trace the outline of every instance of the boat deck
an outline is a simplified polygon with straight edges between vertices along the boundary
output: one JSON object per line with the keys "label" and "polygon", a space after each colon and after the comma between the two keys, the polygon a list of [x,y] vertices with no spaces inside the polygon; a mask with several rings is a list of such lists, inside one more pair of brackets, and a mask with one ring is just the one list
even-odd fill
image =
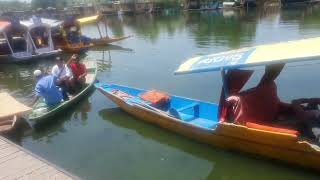
{"label": "boat deck", "polygon": [[35,180],[37,179],[41,180],[50,179],[61,180],[70,179],[79,179],[58,168],[44,160],[36,156],[24,149],[16,145],[4,138],[0,136],[0,179],[31,179]]}

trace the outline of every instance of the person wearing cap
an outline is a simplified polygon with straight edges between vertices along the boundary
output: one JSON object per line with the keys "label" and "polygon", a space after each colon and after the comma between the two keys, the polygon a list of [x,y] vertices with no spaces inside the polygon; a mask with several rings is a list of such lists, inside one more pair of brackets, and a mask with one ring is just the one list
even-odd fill
{"label": "person wearing cap", "polygon": [[63,99],[65,100],[69,100],[67,92],[69,88],[70,84],[70,79],[72,76],[68,66],[66,65],[60,57],[56,57],[56,65],[53,66],[51,73],[56,79],[56,85],[62,88]]}
{"label": "person wearing cap", "polygon": [[58,88],[55,83],[56,79],[53,75],[45,75],[40,71],[42,70],[35,70],[34,73],[35,78],[37,82],[35,88],[35,97],[31,105],[32,106],[37,102],[40,97],[44,98],[45,102],[48,106],[53,106],[58,104],[63,101],[63,99],[62,94]]}
{"label": "person wearing cap", "polygon": [[71,57],[69,66],[73,74],[72,81],[71,79],[72,85],[75,88],[77,88],[81,87],[85,84],[87,72],[86,67],[83,63],[80,62],[80,57],[79,59],[78,55],[75,54]]}

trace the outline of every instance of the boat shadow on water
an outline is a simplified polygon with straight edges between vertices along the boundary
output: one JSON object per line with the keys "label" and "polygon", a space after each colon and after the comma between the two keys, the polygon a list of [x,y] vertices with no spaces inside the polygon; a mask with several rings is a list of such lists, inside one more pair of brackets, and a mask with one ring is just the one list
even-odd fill
{"label": "boat shadow on water", "polygon": [[[198,158],[212,162],[212,169],[206,179],[214,179],[230,175],[230,178],[237,177],[236,179],[248,179],[251,173],[242,173],[246,172],[253,167],[257,172],[254,173],[251,178],[258,174],[265,174],[269,171],[286,171],[292,173],[298,177],[303,177],[304,175],[308,175],[313,178],[319,176],[318,172],[309,169],[299,168],[295,166],[281,162],[241,152],[230,150],[222,150],[199,142],[193,141],[187,138],[166,130],[154,125],[143,122],[131,116],[121,109],[119,108],[107,108],[99,111],[100,117],[104,120],[110,122],[114,125],[134,131],[146,139],[151,139],[157,142],[174,148]],[[258,179],[270,179],[266,176],[265,178],[261,177]],[[232,172],[232,175],[228,173],[226,172]]]}

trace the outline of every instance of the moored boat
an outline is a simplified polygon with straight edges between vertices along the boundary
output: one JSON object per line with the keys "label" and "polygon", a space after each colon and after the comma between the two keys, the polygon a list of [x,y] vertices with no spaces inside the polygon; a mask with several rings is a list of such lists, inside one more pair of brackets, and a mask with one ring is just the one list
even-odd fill
{"label": "moored boat", "polygon": [[47,19],[37,18],[39,17],[34,17],[29,20],[24,21],[20,21],[21,25],[25,26],[27,28],[29,37],[33,46],[34,52],[34,53],[43,58],[56,55],[62,51],[59,49],[55,49],[55,47],[53,43],[52,34],[51,28],[52,28],[57,25],[54,22]]}
{"label": "moored boat", "polygon": [[[11,20],[9,21],[1,21],[0,24],[0,58],[0,63],[8,63],[27,62],[31,60],[38,59],[42,59],[48,57],[53,56],[61,52],[61,50],[54,50],[51,37],[51,30],[44,24],[39,19],[39,23],[35,24],[32,20],[26,21]],[[38,44],[39,41],[42,44]],[[36,34],[39,36],[35,37]],[[41,36],[38,34],[43,34]]]}
{"label": "moored boat", "polygon": [[[98,38],[89,38],[89,42],[93,44],[95,46],[104,46],[114,42],[120,41],[128,38],[132,36],[108,37],[110,36],[108,36],[106,20],[104,16],[102,15],[94,15],[96,16],[92,16],[78,19],[77,20],[81,27],[81,25],[83,25],[91,23],[91,24],[95,24],[100,37]],[[105,30],[105,34],[104,36],[100,27],[100,23],[98,22],[102,22],[103,21],[102,25],[103,24]]]}
{"label": "moored boat", "polygon": [[[239,76],[232,77],[230,73],[240,69],[255,66],[267,66],[275,64],[315,60],[319,59],[320,55],[320,50],[314,46],[320,42],[320,38],[312,38],[303,40],[259,46],[193,58],[182,64],[176,72],[176,74],[181,74],[212,71],[222,71],[223,87],[222,95],[219,104],[210,103],[172,95],[169,95],[169,100],[165,106],[156,106],[143,98],[143,95],[149,91],[114,84],[98,83],[95,85],[99,91],[125,111],[140,119],[185,136],[207,144],[219,147],[258,155],[272,159],[313,169],[320,170],[320,147],[315,143],[303,137],[299,131],[290,127],[282,126],[277,126],[248,121],[247,123],[239,124],[224,120],[224,110],[225,106],[224,102],[233,94],[241,94],[240,90],[244,85],[250,76],[245,80],[239,80]],[[256,103],[259,106],[264,103],[268,103],[268,97],[264,97],[260,104]],[[232,79],[241,85],[233,85]],[[270,111],[266,109],[266,112],[258,111],[265,115]],[[256,87],[245,92],[256,91]],[[255,109],[260,107],[249,107]]]}
{"label": "moored boat", "polygon": [[77,53],[77,54],[86,52],[89,48],[93,46],[93,44],[89,42],[89,38],[86,37],[82,35],[80,23],[74,18],[72,17],[67,17],[60,27],[59,32],[55,37],[54,40],[57,47],[68,53]]}
{"label": "moored boat", "polygon": [[86,81],[86,86],[78,93],[70,98],[70,100],[66,101],[63,102],[53,107],[48,107],[43,101],[43,99],[39,99],[37,103],[33,106],[33,111],[29,114],[28,119],[31,125],[36,126],[44,123],[51,118],[62,113],[80,100],[89,93],[92,89],[94,84],[96,80],[97,70],[97,65],[96,61],[88,61],[90,60],[82,62],[86,65],[87,70]]}

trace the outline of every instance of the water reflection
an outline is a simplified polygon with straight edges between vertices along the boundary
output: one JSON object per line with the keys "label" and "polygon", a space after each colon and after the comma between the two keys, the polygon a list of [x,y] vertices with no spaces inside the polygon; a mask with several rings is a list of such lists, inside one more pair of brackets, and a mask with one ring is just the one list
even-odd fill
{"label": "water reflection", "polygon": [[124,19],[124,24],[129,28],[133,30],[136,35],[136,36],[140,36],[149,39],[153,44],[157,41],[160,36],[161,32],[165,31],[168,33],[169,37],[172,37],[177,33],[181,32],[184,28],[185,23],[185,19],[182,14],[174,14],[170,16],[163,16],[159,15],[147,14],[147,15],[125,16]]}
{"label": "water reflection", "polygon": [[0,91],[4,91],[7,92],[19,100],[24,102],[31,98],[35,82],[33,76],[33,71],[37,69],[42,69],[46,71],[52,66],[54,61],[50,60],[45,60],[47,61],[41,61],[25,64],[11,64],[1,65],[0,68]]}
{"label": "water reflection", "polygon": [[[255,179],[256,175],[259,174],[259,179],[264,180],[270,180],[270,172],[277,174],[275,179],[280,179],[283,177],[297,180],[302,178],[313,179],[317,179],[317,174],[313,174],[308,171],[307,172],[300,170],[288,175],[287,172],[291,172],[296,167],[292,167],[279,163],[275,163],[268,160],[262,160],[246,154],[239,157],[239,153],[229,152],[224,150],[216,149],[200,143],[195,142],[183,137],[136,119],[125,113],[119,108],[113,108],[111,109],[105,109],[98,111],[101,118],[117,126],[135,131],[145,139],[149,139],[191,155],[211,163],[211,170],[206,175],[202,174],[197,174],[197,170],[200,171],[194,164],[193,172],[198,176],[196,179],[203,176],[207,179],[228,179],[233,180],[237,179],[241,180],[246,179]],[[249,172],[255,172],[252,174]]]}
{"label": "water reflection", "polygon": [[91,48],[89,53],[89,57],[95,60],[98,64],[98,72],[110,72],[110,71],[112,67],[112,58],[111,54],[114,52],[121,52],[128,53],[132,53],[134,52],[133,49],[127,48],[117,45],[111,45],[111,44],[107,46],[98,46]]}

